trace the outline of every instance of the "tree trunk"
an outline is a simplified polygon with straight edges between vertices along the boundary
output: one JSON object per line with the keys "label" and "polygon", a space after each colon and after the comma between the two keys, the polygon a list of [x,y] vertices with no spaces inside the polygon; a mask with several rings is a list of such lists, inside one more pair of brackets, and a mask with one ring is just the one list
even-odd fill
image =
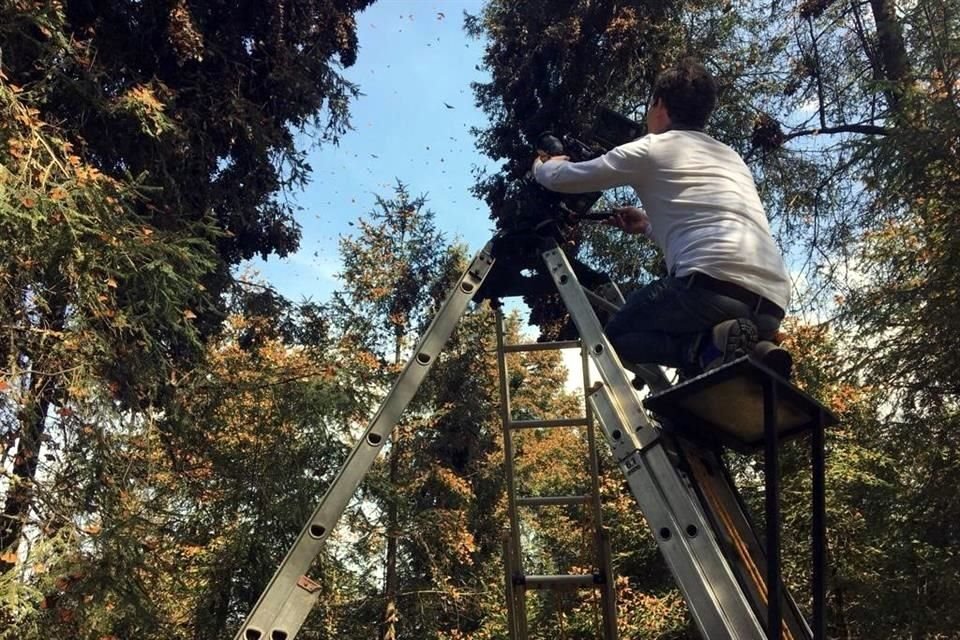
{"label": "tree trunk", "polygon": [[896,9],[894,0],[870,0],[870,4],[877,31],[877,41],[879,57],[885,81],[890,84],[885,90],[890,106],[896,117],[902,115],[902,99],[906,88],[905,83],[909,73],[908,57],[903,39],[901,26],[896,15]]}
{"label": "tree trunk", "polygon": [[19,438],[12,471],[13,479],[7,491],[2,519],[0,523],[0,574],[6,573],[15,565],[14,561],[28,513],[32,505],[34,494],[33,485],[37,470],[42,438],[46,425],[47,414],[54,400],[55,388],[46,377],[37,376],[31,384],[30,400],[22,408],[18,419],[20,423]]}
{"label": "tree trunk", "polygon": [[[388,502],[387,525],[387,544],[384,595],[385,601],[381,640],[396,640],[397,603],[398,583],[397,564],[399,529],[399,517],[398,500],[395,492],[400,480],[400,450],[402,431],[398,425],[394,430],[393,441],[389,455],[389,486],[392,493]],[[398,327],[395,331],[394,356],[394,364],[398,365],[400,361],[403,330]]]}
{"label": "tree trunk", "polygon": [[[391,495],[388,506],[387,525],[387,543],[385,581],[385,605],[381,640],[396,640],[397,602],[398,584],[397,565],[399,526],[398,500],[396,495]],[[390,451],[389,470],[390,489],[395,490],[399,479],[399,460],[400,432],[398,428],[395,434],[395,440]]]}
{"label": "tree trunk", "polygon": [[[13,568],[26,521],[34,499],[34,484],[49,410],[58,401],[63,390],[55,378],[35,372],[46,369],[54,370],[52,363],[42,363],[42,358],[34,358],[31,353],[45,354],[49,348],[42,340],[21,354],[30,364],[29,390],[22,402],[16,418],[19,424],[18,442],[12,470],[12,478],[7,488],[2,518],[0,518],[0,576]],[[40,315],[37,325],[61,331],[64,327],[66,303],[62,296],[54,294],[51,300],[50,311]]]}

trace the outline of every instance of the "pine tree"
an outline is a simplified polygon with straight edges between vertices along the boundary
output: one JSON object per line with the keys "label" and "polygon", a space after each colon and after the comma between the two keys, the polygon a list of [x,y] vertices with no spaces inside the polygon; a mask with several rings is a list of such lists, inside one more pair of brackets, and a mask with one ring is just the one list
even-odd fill
{"label": "pine tree", "polygon": [[277,192],[302,184],[309,170],[293,134],[307,125],[317,126],[324,140],[334,140],[346,127],[349,100],[357,90],[337,73],[338,65],[352,65],[356,54],[353,14],[367,2],[285,2],[268,6],[261,3],[154,2],[114,5],[79,0],[63,2],[5,2],[0,5],[0,185],[3,211],[0,268],[0,320],[6,328],[0,354],[7,411],[5,456],[13,446],[13,480],[6,488],[0,536],[0,573],[11,571],[34,503],[33,492],[42,446],[58,415],[73,414],[90,395],[119,401],[132,410],[161,409],[176,392],[176,381],[201,359],[204,341],[221,328],[233,279],[230,267],[251,256],[295,251],[299,235],[290,206]]}

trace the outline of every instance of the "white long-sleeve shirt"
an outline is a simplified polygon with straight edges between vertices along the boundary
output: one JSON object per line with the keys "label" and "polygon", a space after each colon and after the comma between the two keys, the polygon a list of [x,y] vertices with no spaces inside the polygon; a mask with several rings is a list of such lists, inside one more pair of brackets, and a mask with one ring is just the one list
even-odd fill
{"label": "white long-sleeve shirt", "polygon": [[773,239],[752,175],[740,156],[728,146],[699,131],[671,130],[661,134],[650,134],[620,146],[593,160],[575,163],[558,159],[534,163],[534,178],[549,190],[567,193],[582,193],[623,186],[634,188],[651,222],[651,238],[664,251],[669,272],[680,277],[698,271],[718,279],[738,284],[786,309],[789,302],[791,283],[781,255]]}

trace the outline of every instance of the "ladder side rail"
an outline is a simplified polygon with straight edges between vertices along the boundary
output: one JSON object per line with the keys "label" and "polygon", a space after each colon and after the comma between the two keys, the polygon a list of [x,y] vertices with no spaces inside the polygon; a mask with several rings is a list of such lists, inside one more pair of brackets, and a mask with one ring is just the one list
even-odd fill
{"label": "ladder side rail", "polygon": [[508,603],[507,612],[511,640],[526,640],[526,588],[521,584],[517,584],[516,579],[524,573],[517,505],[517,496],[515,484],[512,405],[509,390],[509,377],[504,330],[504,320],[502,310],[497,308],[495,312],[495,329],[497,349],[498,383],[504,452],[504,468],[507,499],[507,511],[509,523],[509,533],[504,544],[508,586],[505,593]]}
{"label": "ladder side rail", "polygon": [[519,630],[518,614],[517,610],[519,597],[518,591],[514,583],[514,577],[515,573],[513,557],[514,549],[509,534],[505,533],[502,537],[504,560],[504,574],[505,582],[504,589],[506,604],[507,623],[510,640],[526,640]]}
{"label": "ladder side rail", "polygon": [[497,309],[495,313],[497,351],[498,357],[497,363],[499,378],[500,411],[503,430],[505,479],[511,542],[515,557],[514,568],[519,574],[523,574],[523,565],[520,547],[520,540],[519,521],[517,509],[517,496],[515,482],[513,431],[510,427],[512,423],[512,407],[509,389],[509,374],[504,347],[505,340],[503,324],[504,319],[501,310]]}
{"label": "ladder side rail", "polygon": [[596,528],[594,533],[595,537],[596,555],[600,570],[604,577],[600,598],[604,640],[618,640],[618,631],[616,596],[616,584],[613,569],[611,548],[609,542],[609,535],[604,525],[603,519],[601,495],[599,453],[596,434],[596,422],[592,406],[587,394],[590,387],[590,358],[586,347],[581,339],[580,343],[580,353],[585,417],[587,421],[587,429],[591,486],[591,507]]}
{"label": "ladder side rail", "polygon": [[[605,387],[601,386],[590,396],[622,472],[683,595],[689,610],[703,637],[712,640],[760,640],[766,637],[757,617],[717,544],[716,535],[705,516],[694,518],[684,517],[673,511],[677,503],[686,500],[695,508],[692,497],[687,494],[671,463],[667,460],[663,445],[659,443],[641,452],[619,426],[625,424],[612,396]],[[650,464],[649,458],[663,454],[665,465]],[[677,480],[664,488],[662,481],[671,475]]]}
{"label": "ladder side rail", "polygon": [[[603,528],[602,505],[600,491],[600,472],[595,423],[592,407],[587,394],[590,387],[589,362],[586,346],[582,345],[580,351],[581,357],[582,379],[584,394],[584,407],[587,430],[588,459],[590,476],[590,489],[591,501],[590,506],[598,531]],[[597,558],[603,558],[602,550],[598,545]],[[608,575],[608,580],[612,578]]]}
{"label": "ladder side rail", "polygon": [[679,475],[668,457],[658,433],[647,416],[563,252],[555,245],[542,253],[547,269],[605,383],[601,396],[606,400],[603,408],[594,404],[618,462],[641,509],[654,531],[659,547],[678,582],[693,616],[705,637],[745,640],[764,638],[763,630],[717,543],[710,524],[690,488]]}
{"label": "ladder side rail", "polygon": [[294,639],[319,596],[319,588],[306,574],[342,515],[359,484],[367,473],[406,407],[412,399],[493,264],[492,243],[488,243],[475,257],[446,299],[418,343],[413,354],[344,464],[235,636],[235,640]]}

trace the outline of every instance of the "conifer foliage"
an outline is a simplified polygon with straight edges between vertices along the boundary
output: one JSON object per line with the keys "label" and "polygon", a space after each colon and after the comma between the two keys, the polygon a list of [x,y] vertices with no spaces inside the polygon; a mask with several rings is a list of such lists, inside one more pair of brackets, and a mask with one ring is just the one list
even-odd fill
{"label": "conifer foliage", "polygon": [[[294,253],[300,234],[289,193],[310,177],[300,136],[331,144],[346,130],[355,87],[340,74],[358,55],[355,18],[372,0],[143,0],[2,0],[0,9],[0,639],[211,640],[235,633],[466,263],[465,250],[441,235],[425,198],[398,182],[341,242],[341,288],[329,301],[292,304],[266,284],[237,277],[231,269],[246,258]],[[483,40],[489,80],[473,87],[489,124],[477,132],[479,150],[503,165],[475,185],[501,230],[543,214],[527,174],[539,133],[582,134],[603,105],[641,121],[656,74],[682,54],[698,55],[717,77],[722,95],[708,132],[742,152],[752,170],[797,285],[784,341],[797,359],[795,382],[839,414],[842,423],[828,434],[828,633],[835,638],[955,638],[960,590],[958,346],[960,151],[960,7],[955,0],[738,2],[724,0],[515,2],[491,0],[465,22],[467,36]],[[321,586],[320,602],[302,629],[302,638],[496,640],[507,637],[502,549],[506,504],[491,308],[480,304],[465,315],[311,572]],[[604,518],[613,542],[621,639],[696,638],[680,595],[615,464],[601,459]],[[528,429],[515,438],[517,485],[526,496],[583,492],[583,432]],[[782,449],[785,578],[803,610],[808,610],[810,487],[805,441]],[[577,508],[555,507],[523,520],[524,567],[545,573],[588,570],[590,541]],[[515,418],[573,417],[583,406],[565,387],[565,369],[556,353],[510,354],[508,384]],[[571,251],[631,286],[657,274],[657,254],[596,229],[572,236]],[[529,600],[531,638],[596,637],[597,602],[566,594]],[[728,456],[747,505],[763,510],[759,459]],[[547,336],[563,323],[546,305],[533,315]],[[527,341],[518,313],[507,314],[508,342]]]}
{"label": "conifer foliage", "polygon": [[[36,2],[17,0],[0,4],[0,294],[3,462],[10,472],[3,484],[3,513],[0,522],[0,572],[6,591],[1,624],[24,624],[31,605],[51,603],[39,594],[23,599],[32,578],[47,573],[31,567],[31,553],[66,543],[90,549],[79,539],[113,529],[83,523],[104,516],[107,506],[83,492],[83,482],[67,482],[55,501],[47,492],[69,463],[57,452],[84,451],[96,475],[116,462],[110,448],[76,443],[102,433],[107,441],[126,425],[157,424],[172,430],[173,402],[229,314],[227,295],[234,285],[230,268],[251,255],[286,254],[296,249],[299,232],[283,190],[302,184],[309,170],[295,141],[296,132],[310,126],[322,141],[334,140],[344,129],[354,88],[337,73],[340,67],[352,64],[356,54],[353,14],[367,2],[158,2],[108,3],[92,1]],[[61,500],[81,510],[58,509]],[[129,584],[128,596],[143,587]]]}

